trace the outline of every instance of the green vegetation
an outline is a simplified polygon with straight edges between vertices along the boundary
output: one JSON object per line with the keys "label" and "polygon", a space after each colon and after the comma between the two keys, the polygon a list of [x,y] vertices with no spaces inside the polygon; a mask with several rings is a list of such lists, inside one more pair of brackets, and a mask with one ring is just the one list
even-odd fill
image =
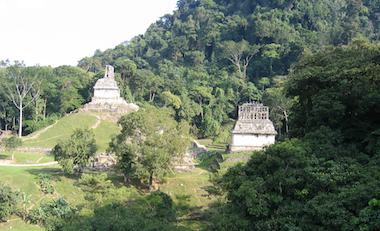
{"label": "green vegetation", "polygon": [[[22,131],[27,135],[59,120],[54,126],[33,139],[26,139],[23,145],[37,147],[56,147],[58,140],[68,140],[73,132],[93,126],[97,120],[96,116],[81,114],[63,115],[81,107],[92,98],[92,85],[105,74],[103,68],[107,63],[115,67],[115,76],[124,99],[135,102],[140,106],[140,111],[123,116],[119,121],[123,131],[109,121],[102,121],[94,131],[97,142],[103,151],[109,148],[119,159],[117,170],[125,176],[90,173],[81,176],[53,172],[42,179],[49,184],[41,187],[40,170],[49,167],[0,167],[0,174],[5,194],[13,197],[20,193],[23,197],[21,205],[13,205],[1,210],[1,219],[10,218],[10,224],[24,228],[18,217],[22,217],[49,230],[137,229],[222,230],[379,230],[380,152],[380,58],[380,43],[378,42],[380,3],[376,1],[360,0],[307,1],[303,0],[272,1],[231,0],[180,0],[176,11],[161,18],[150,26],[145,33],[105,51],[96,50],[92,57],[86,57],[78,62],[78,67],[27,67],[21,63],[0,62],[0,130]],[[276,143],[259,152],[227,155],[223,152],[239,105],[256,100],[270,107],[270,117],[279,133]],[[216,157],[200,157],[193,173],[173,173],[173,178],[165,178],[171,170],[171,160],[188,146],[184,138],[189,134],[200,139],[211,151],[218,151],[226,157],[251,156],[250,161],[239,163],[222,162],[211,174],[207,167]],[[17,86],[16,71],[29,81],[37,81],[17,107],[10,90]],[[60,156],[72,153],[68,143],[61,142]],[[16,163],[26,159],[35,160],[37,156],[16,154]],[[83,165],[94,152],[84,151],[86,158],[78,158],[78,164]],[[148,193],[154,184],[161,192]],[[71,137],[71,143],[82,144],[81,140]],[[8,154],[0,154],[0,159],[10,158]]]}
{"label": "green vegetation", "polygon": [[18,205],[17,207],[18,202],[17,199],[18,195],[17,193],[12,191],[11,187],[0,182],[0,220],[5,220],[9,223],[9,219],[12,214],[17,212],[18,210]]}
{"label": "green vegetation", "polygon": [[[289,135],[293,137],[266,148],[264,152],[255,153],[247,164],[230,168],[226,174],[215,176],[209,192],[226,198],[227,202],[211,210],[210,220],[214,230],[253,230],[274,230],[291,229],[314,230],[357,230],[361,228],[374,231],[379,224],[374,217],[377,213],[376,200],[367,207],[367,203],[376,197],[379,189],[378,142],[378,132],[380,124],[375,112],[380,111],[376,103],[379,96],[378,57],[379,44],[358,40],[348,46],[330,47],[316,54],[304,53],[283,85],[286,94],[297,98],[291,110]],[[239,223],[233,222],[239,218]]]}
{"label": "green vegetation", "polygon": [[[50,148],[54,147],[59,139],[62,140],[68,139],[74,131],[76,129],[85,127],[89,128],[95,124],[98,119],[95,116],[87,114],[73,114],[62,118],[54,125],[54,129],[48,129],[39,135],[37,138],[33,139],[25,140],[23,144],[24,146],[37,147],[50,147]],[[28,138],[32,137],[34,134],[25,137]]]}
{"label": "green vegetation", "polygon": [[177,159],[180,160],[190,144],[189,127],[186,123],[177,123],[171,115],[171,110],[167,108],[156,109],[155,107],[149,106],[136,112],[132,112],[121,117],[118,122],[122,128],[121,134],[113,137],[110,146],[109,151],[116,154],[118,161],[116,165],[116,169],[123,173],[125,181],[132,175],[136,175],[140,178],[149,178],[149,189],[153,190],[153,177],[157,178],[161,180],[174,172],[173,160]]}
{"label": "green vegetation", "polygon": [[[171,14],[167,14],[151,25],[143,35],[138,35],[126,42],[106,51],[96,50],[92,57],[85,57],[78,62],[78,67],[60,66],[55,68],[47,67],[27,67],[19,63],[13,65],[8,61],[2,61],[0,75],[1,84],[0,97],[0,129],[9,129],[15,131],[22,126],[25,135],[45,127],[61,116],[80,107],[91,99],[94,83],[103,76],[105,65],[109,64],[115,67],[115,76],[121,91],[121,96],[128,101],[132,100],[140,105],[151,104],[157,107],[170,106],[176,111],[175,117],[178,122],[184,120],[190,124],[192,134],[200,138],[218,135],[219,128],[231,118],[235,119],[235,110],[238,105],[254,100],[263,101],[272,108],[271,116],[280,134],[288,133],[290,110],[294,97],[286,98],[279,86],[303,52],[316,53],[331,45],[336,46],[347,45],[358,38],[374,41],[378,38],[378,16],[380,7],[378,1],[358,0],[312,1],[296,0],[283,1],[219,0],[180,0],[177,4],[178,9]],[[9,98],[9,87],[13,86],[15,77],[11,74],[15,68],[37,82],[28,93],[25,98],[23,113],[24,121],[19,116],[19,110]]]}
{"label": "green vegetation", "polygon": [[12,136],[8,138],[3,138],[1,144],[4,145],[6,151],[11,152],[11,160],[15,159],[14,158],[14,152],[18,147],[22,145],[22,139],[15,136]]}
{"label": "green vegetation", "polygon": [[95,135],[92,129],[85,128],[81,129],[76,129],[68,140],[58,140],[58,144],[54,147],[51,153],[59,163],[62,167],[65,173],[74,174],[74,167],[78,165],[78,172],[82,173],[85,166],[89,163],[90,159],[94,157],[95,154],[98,149],[95,139]]}
{"label": "green vegetation", "polygon": [[[68,139],[75,129],[85,127],[89,128],[95,125],[98,119],[96,116],[89,114],[81,113],[76,114],[71,114],[67,116],[60,119],[53,127],[48,129],[45,131],[41,130],[33,133],[25,137],[27,139],[23,142],[23,146],[30,147],[48,147],[52,148],[56,145],[58,140],[63,140]],[[104,152],[108,148],[108,144],[111,140],[111,135],[120,133],[120,128],[116,124],[116,123],[106,119],[101,121],[99,125],[94,129],[96,143],[99,145],[99,152]],[[33,138],[33,137],[40,132],[42,132],[37,137]]]}
{"label": "green vegetation", "polygon": [[[37,154],[19,153],[15,153],[15,157],[12,162],[14,164],[34,164],[38,162],[39,163],[46,163],[53,162],[54,160],[54,156],[50,155]],[[11,153],[6,152],[2,152],[1,154],[0,152],[0,159],[3,160],[11,160]]]}
{"label": "green vegetation", "polygon": [[105,152],[111,140],[112,135],[117,135],[120,131],[120,127],[117,126],[115,122],[107,120],[102,120],[100,124],[94,129],[95,139],[98,146],[98,152]]}

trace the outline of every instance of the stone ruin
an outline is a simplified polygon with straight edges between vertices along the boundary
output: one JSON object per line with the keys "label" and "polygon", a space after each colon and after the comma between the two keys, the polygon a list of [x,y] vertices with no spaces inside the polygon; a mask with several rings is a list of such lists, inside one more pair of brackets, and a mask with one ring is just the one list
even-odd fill
{"label": "stone ruin", "polygon": [[188,152],[186,152],[183,156],[182,160],[175,159],[173,164],[174,166],[174,170],[177,172],[193,172],[195,168],[195,166],[193,162],[193,156]]}
{"label": "stone ruin", "polygon": [[89,112],[96,113],[101,116],[113,120],[117,120],[121,116],[132,111],[139,111],[139,106],[133,103],[127,103],[124,99],[120,97],[120,91],[115,80],[114,75],[114,67],[110,65],[106,65],[105,73],[104,78],[98,79],[94,87],[94,95],[89,103],[85,104],[83,108],[78,111],[81,112]]}
{"label": "stone ruin", "polygon": [[182,160],[181,161],[175,160],[174,163],[174,167],[176,172],[193,172],[195,168],[195,166],[193,160],[197,158],[202,155],[207,154],[208,150],[204,145],[200,145],[196,140],[193,140],[189,148],[194,150],[187,150],[187,151],[184,155]]}
{"label": "stone ruin", "polygon": [[102,152],[95,155],[94,160],[94,162],[89,163],[88,168],[89,170],[98,171],[113,171],[113,169],[117,162],[116,157],[112,156],[110,153],[106,153]]}
{"label": "stone ruin", "polygon": [[226,153],[252,152],[250,151],[261,150],[267,145],[274,144],[277,133],[272,122],[269,119],[269,108],[260,103],[253,102],[251,103],[246,103],[240,106],[238,110],[238,119],[235,124],[231,131],[231,143],[227,145],[226,149]]}
{"label": "stone ruin", "polygon": [[[193,161],[195,158],[199,157],[200,153],[206,154],[208,149],[194,140],[189,148],[198,147],[198,149],[194,150],[189,150],[184,154],[182,159],[180,160],[177,159],[173,160],[174,170],[177,172],[193,172],[195,168]],[[109,153],[103,153],[99,153],[95,155],[94,160],[87,165],[86,170],[99,171],[114,171],[114,167],[117,162],[117,157]]]}

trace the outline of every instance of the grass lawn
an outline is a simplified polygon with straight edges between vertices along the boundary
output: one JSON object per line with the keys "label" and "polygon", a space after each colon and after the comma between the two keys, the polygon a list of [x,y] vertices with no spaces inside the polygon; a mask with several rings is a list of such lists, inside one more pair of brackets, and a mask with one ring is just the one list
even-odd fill
{"label": "grass lawn", "polygon": [[[79,203],[84,200],[84,192],[74,185],[76,178],[68,177],[64,176],[63,173],[48,173],[53,180],[53,184],[57,190],[55,194],[46,194],[41,191],[38,183],[39,179],[38,174],[41,173],[37,170],[48,168],[50,169],[55,168],[60,168],[59,164],[50,166],[36,167],[20,167],[0,166],[0,174],[1,178],[0,181],[5,184],[10,186],[15,191],[20,189],[27,194],[31,196],[32,201],[27,204],[27,208],[33,208],[38,205],[40,201],[44,200],[45,203],[57,199],[62,196],[72,204]],[[45,229],[33,224],[26,224],[19,216],[13,216],[9,223],[4,222],[0,224],[0,230],[6,229],[12,226],[12,230],[43,230]],[[28,155],[34,155],[33,153]]]}
{"label": "grass lawn", "polygon": [[213,144],[213,139],[211,138],[206,138],[204,139],[199,139],[198,141],[201,145],[205,145],[211,151],[217,151],[223,154],[224,152],[225,154],[226,145],[225,143]]}
{"label": "grass lawn", "polygon": [[207,146],[211,144],[212,144],[213,140],[210,138],[207,138],[203,139],[199,139],[198,142],[202,145],[206,145]]}
{"label": "grass lawn", "polygon": [[[28,194],[31,194],[32,200],[38,203],[43,199],[46,203],[62,196],[70,203],[74,205],[79,205],[84,202],[84,193],[76,184],[78,177],[74,175],[66,175],[62,173],[48,173],[53,181],[57,191],[55,195],[42,193],[38,184],[39,179],[38,174],[41,173],[37,170],[46,168],[50,169],[55,168],[59,168],[59,164],[45,167],[16,167],[0,166],[0,174],[2,183],[10,185],[14,191],[21,189]],[[176,195],[190,195],[190,206],[198,206],[210,204],[215,199],[206,197],[206,191],[201,187],[210,184],[208,181],[209,177],[209,172],[197,167],[195,172],[185,173],[175,173],[174,178],[168,178],[167,181],[159,185],[160,190],[172,196],[174,202],[176,202]],[[0,223],[0,230],[8,228],[12,225],[12,230],[45,230],[35,225],[27,224],[18,217],[14,215],[9,223]],[[131,183],[122,183],[123,177],[114,175],[109,177],[117,187],[124,185],[128,187],[133,187],[138,189],[142,195],[148,193],[147,186],[137,179],[133,179]],[[178,230],[200,230],[206,227],[206,224],[201,221],[183,221],[178,224]],[[177,230],[176,225],[168,230]],[[34,203],[29,203],[26,207],[34,206]]]}
{"label": "grass lawn", "polygon": [[[54,156],[50,155],[37,154],[23,153],[14,153],[14,159],[12,163],[13,164],[34,164],[38,162],[39,163],[43,163],[54,162]],[[11,153],[5,152],[1,152],[0,155],[0,160],[11,160]]]}
{"label": "grass lawn", "polygon": [[[59,164],[50,166],[38,167],[29,166],[23,167],[16,167],[0,166],[0,181],[11,186],[15,190],[22,189],[25,193],[30,194],[33,201],[38,203],[42,200],[48,202],[63,196],[70,203],[74,205],[81,205],[85,200],[85,193],[76,185],[78,176],[72,175],[66,175],[60,172],[47,173],[53,181],[53,184],[56,188],[56,194],[46,194],[42,192],[39,187],[39,169],[45,169],[60,168]],[[209,205],[215,201],[215,197],[208,198],[204,186],[210,185],[209,178],[211,173],[208,171],[207,166],[215,157],[207,159],[198,165],[197,165],[194,172],[175,173],[173,178],[166,179],[166,181],[158,183],[159,190],[168,194],[172,197],[173,201],[177,202],[176,195],[190,195],[189,205],[192,207]],[[99,147],[99,151],[105,151],[111,139],[111,134],[117,134],[120,130],[113,121],[103,120],[94,131],[96,135]],[[44,132],[40,137],[24,146],[31,146],[32,143],[38,146],[42,143],[47,146],[53,140],[60,138],[69,137],[73,131],[73,127],[66,129],[64,132],[61,127],[66,124],[67,127],[69,122],[61,121],[55,126],[62,122],[56,131],[51,127],[50,136],[54,139],[48,139]],[[109,177],[116,187],[124,186],[136,188],[143,195],[148,194],[148,188],[147,184],[138,179],[134,179],[129,183],[123,183],[123,176],[117,176],[112,172]],[[9,228],[11,225],[13,230],[45,230],[35,225],[27,224],[20,218],[14,215],[9,223],[0,223],[0,230]],[[37,154],[15,153],[15,163],[24,164],[26,160],[35,162],[42,157],[39,163],[53,162],[55,157]],[[182,220],[178,225],[174,224],[169,230],[202,230],[208,227],[203,221],[190,221]],[[224,144],[218,145],[213,145],[211,139],[205,139],[200,141],[200,143],[213,148],[208,148],[217,151],[223,154],[226,158],[232,156],[244,156],[251,155],[253,153],[225,154],[224,149]],[[82,120],[89,126],[95,124],[97,119],[95,116],[79,114],[74,114],[62,119],[75,119],[76,122]],[[237,162],[221,163],[222,171],[237,164]],[[10,154],[4,152],[0,154],[0,159],[10,159]],[[31,201],[27,207],[36,206]],[[67,118],[72,116],[74,118]]]}
{"label": "grass lawn", "polygon": [[10,219],[9,223],[4,222],[0,222],[0,230],[4,230],[21,231],[41,231],[45,230],[44,228],[34,224],[26,224],[20,217],[16,216],[12,216]]}
{"label": "grass lawn", "polygon": [[[60,119],[57,124],[52,127],[39,135],[37,138],[25,140],[23,143],[23,146],[28,147],[48,147],[53,148],[57,143],[59,139],[63,140],[67,139],[71,136],[75,129],[80,128],[87,127],[91,127],[97,123],[98,119],[95,115],[79,113],[75,114],[69,115]],[[107,120],[102,120],[100,124],[94,129],[95,137],[96,141],[99,146],[98,152],[105,152],[107,148],[113,134],[117,134],[120,132],[120,128],[115,124],[117,123],[112,121],[105,119]],[[26,138],[32,137],[37,133],[33,133],[25,137]]]}
{"label": "grass lawn", "polygon": [[116,123],[109,120],[102,120],[101,122],[94,131],[96,138],[96,142],[99,146],[98,153],[101,152],[105,152],[108,147],[108,146],[111,141],[111,136],[120,132],[120,128],[116,125]]}
{"label": "grass lawn", "polygon": [[[23,142],[23,146],[30,147],[54,147],[57,143],[57,139],[68,139],[76,128],[89,127],[93,126],[97,122],[98,118],[90,114],[86,114],[78,113],[79,114],[74,114],[61,118],[58,123],[38,136],[37,138],[33,139],[26,140]],[[25,138],[31,137],[36,133],[32,133]]]}
{"label": "grass lawn", "polygon": [[168,230],[173,231],[189,231],[204,230],[208,227],[207,226],[204,222],[200,221],[183,221],[178,223],[178,228],[177,230],[177,226],[173,226]]}

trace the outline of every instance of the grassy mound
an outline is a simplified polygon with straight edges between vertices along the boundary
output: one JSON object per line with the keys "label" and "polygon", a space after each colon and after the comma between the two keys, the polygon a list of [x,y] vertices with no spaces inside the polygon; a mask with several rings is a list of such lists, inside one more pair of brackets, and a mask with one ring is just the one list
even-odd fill
{"label": "grassy mound", "polygon": [[116,123],[109,120],[102,120],[100,124],[94,130],[94,131],[96,138],[96,142],[99,146],[98,152],[103,152],[107,149],[109,144],[111,140],[112,135],[117,134],[120,132],[120,127],[117,126]]}
{"label": "grassy mound", "polygon": [[[28,147],[46,147],[53,148],[57,143],[59,139],[63,140],[68,139],[76,128],[90,127],[95,126],[99,119],[95,116],[90,114],[79,113],[75,114],[69,115],[61,119],[54,125],[50,128],[45,131],[38,131],[29,135],[25,137],[25,141],[23,142],[23,146]],[[96,140],[99,147],[98,152],[102,152],[106,150],[108,144],[111,140],[111,136],[118,133],[120,129],[116,124],[116,123],[109,120],[101,120],[100,124],[93,130],[96,136]],[[41,133],[37,136],[36,135],[37,133]]]}

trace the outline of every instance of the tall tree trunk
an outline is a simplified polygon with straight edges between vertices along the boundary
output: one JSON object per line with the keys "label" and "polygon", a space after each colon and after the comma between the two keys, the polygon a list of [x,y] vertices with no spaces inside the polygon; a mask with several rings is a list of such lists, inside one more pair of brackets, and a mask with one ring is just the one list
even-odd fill
{"label": "tall tree trunk", "polygon": [[124,173],[124,182],[127,183],[125,182],[130,182],[130,178],[129,180],[128,175],[127,173]]}
{"label": "tall tree trunk", "polygon": [[126,77],[125,73],[123,73],[122,81],[121,88],[124,88],[125,81],[125,77]]}
{"label": "tall tree trunk", "polygon": [[35,120],[37,123],[38,119],[38,100],[35,100]]}
{"label": "tall tree trunk", "polygon": [[153,189],[153,176],[154,172],[151,172],[149,180],[149,191],[151,192]]}
{"label": "tall tree trunk", "polygon": [[247,65],[244,65],[242,75],[242,80],[244,84],[246,81],[246,75]]}
{"label": "tall tree trunk", "polygon": [[46,115],[47,100],[47,98],[45,98],[44,101],[43,116],[43,121],[45,121]]}
{"label": "tall tree trunk", "polygon": [[12,151],[11,158],[12,161],[14,158],[14,151]]}
{"label": "tall tree trunk", "polygon": [[285,121],[285,131],[287,134],[289,130],[288,123],[288,116],[286,110],[284,110],[283,113],[284,113]]}
{"label": "tall tree trunk", "polygon": [[152,102],[154,101],[156,91],[153,92],[151,103]]}
{"label": "tall tree trunk", "polygon": [[22,100],[20,100],[19,116],[19,130],[18,134],[21,139],[22,133],[22,112],[23,114]]}

